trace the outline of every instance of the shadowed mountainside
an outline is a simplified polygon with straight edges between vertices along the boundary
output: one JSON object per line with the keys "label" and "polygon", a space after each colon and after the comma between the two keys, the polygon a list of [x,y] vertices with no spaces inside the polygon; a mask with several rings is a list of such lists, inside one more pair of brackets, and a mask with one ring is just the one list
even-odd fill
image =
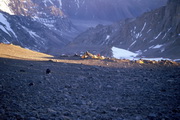
{"label": "shadowed mountainside", "polygon": [[[107,23],[121,19],[138,16],[143,13],[162,6],[166,3],[166,0],[152,0],[156,2],[153,2],[150,0],[115,0],[69,0],[0,0],[0,42],[7,43],[12,43],[28,49],[34,50],[54,55],[58,53],[59,50],[65,46],[71,41],[79,34],[88,28],[103,22]],[[89,20],[88,22],[85,20]]]}
{"label": "shadowed mountainside", "polygon": [[105,55],[112,56],[112,46],[125,49],[134,52],[138,53],[140,57],[161,57],[175,59],[180,59],[180,48],[179,50],[180,42],[180,22],[179,24],[180,19],[179,15],[180,11],[180,4],[179,0],[169,0],[167,5],[160,8],[144,14],[134,19],[128,19],[120,21],[111,25],[99,25],[93,28],[89,28],[89,29],[78,36],[69,44],[63,49],[59,52],[70,53],[68,54],[79,53],[83,51],[87,51],[87,50],[96,54],[101,53],[99,54]]}

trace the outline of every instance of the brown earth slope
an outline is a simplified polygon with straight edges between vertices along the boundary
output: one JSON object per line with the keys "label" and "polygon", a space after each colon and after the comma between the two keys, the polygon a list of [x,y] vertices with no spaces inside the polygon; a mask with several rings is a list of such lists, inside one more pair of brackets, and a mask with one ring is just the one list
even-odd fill
{"label": "brown earth slope", "polygon": [[6,44],[0,43],[0,57],[5,58],[19,59],[28,60],[47,60],[47,58],[53,57],[53,56],[37,52],[27,49],[22,48],[19,46],[18,46],[11,44]]}
{"label": "brown earth slope", "polygon": [[[78,57],[55,57],[44,54],[31,51],[12,45],[8,45],[0,44],[0,120],[78,120],[154,120],[178,120],[180,116],[180,65],[170,61],[162,61],[154,63],[146,61],[141,61],[137,62],[125,60],[108,59],[104,60],[95,60],[91,59],[83,60]],[[47,69],[50,69],[49,73],[47,73]]]}

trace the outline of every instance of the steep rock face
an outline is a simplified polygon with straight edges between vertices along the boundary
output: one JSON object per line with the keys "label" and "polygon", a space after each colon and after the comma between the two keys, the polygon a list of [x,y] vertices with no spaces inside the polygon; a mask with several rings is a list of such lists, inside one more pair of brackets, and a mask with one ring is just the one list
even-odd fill
{"label": "steep rock face", "polygon": [[77,31],[72,23],[66,15],[62,12],[61,7],[61,1],[53,0],[44,0],[40,1],[34,0],[1,0],[0,2],[3,7],[0,9],[12,15],[9,15],[3,12],[0,13],[1,17],[3,20],[0,21],[0,42],[11,43],[19,45],[30,49],[48,53],[52,53],[56,52],[56,49],[58,49],[64,46],[70,41],[71,41],[74,36],[80,32],[78,31]]}
{"label": "steep rock face", "polygon": [[[64,46],[69,42],[73,40],[75,36],[77,36],[83,30],[92,25],[88,24],[81,25],[83,27],[76,26],[71,22],[70,18],[79,20],[76,20],[79,25],[83,23],[78,19],[83,19],[96,20],[99,22],[98,20],[114,21],[125,18],[130,17],[134,17],[139,15],[144,12],[155,8],[163,5],[167,0],[156,0],[156,2],[152,2],[152,0],[146,0],[146,2],[143,0],[0,0],[0,10],[8,13],[11,15],[8,15],[2,12],[1,15],[5,20],[7,22],[0,21],[0,42],[14,43],[23,47],[28,47],[29,49],[38,50],[42,52],[51,53],[56,53],[60,48]],[[52,47],[49,47],[49,43],[50,43]],[[46,44],[39,44],[41,43],[48,43]]]}
{"label": "steep rock face", "polygon": [[[40,1],[34,0],[2,0],[1,3],[5,7],[0,10],[7,12],[12,15],[18,15],[30,17],[46,25],[55,25],[52,27],[56,27],[55,24],[58,24],[56,23],[61,22],[62,25],[60,26],[61,28],[61,30],[66,29],[64,26],[67,26],[67,18],[66,16],[61,9],[60,2],[61,1],[53,0],[54,1],[48,0],[44,0]],[[69,24],[71,24],[70,21]],[[63,25],[64,24],[66,25]]]}
{"label": "steep rock face", "polygon": [[54,47],[61,47],[67,44],[68,42],[68,40],[67,40],[61,36],[58,32],[54,31],[53,31],[43,24],[40,23],[36,21],[29,17],[19,16],[13,16],[6,13],[0,12],[0,17],[2,21],[3,19],[2,24],[0,21],[0,41],[4,43],[11,43],[23,46],[23,47],[34,50],[44,52],[48,52],[48,50]]}
{"label": "steep rock face", "polygon": [[70,18],[79,19],[92,19],[96,20],[98,19],[102,20],[115,21],[122,19],[136,17],[147,11],[157,8],[160,6],[165,5],[166,1],[167,0],[71,0],[65,1],[66,0],[62,1],[62,8],[66,14],[67,14],[72,17]]}
{"label": "steep rock face", "polygon": [[[96,53],[103,53],[103,54],[111,56],[111,47],[114,46],[121,48],[122,48],[135,52],[139,53],[139,56],[154,57],[163,57],[176,58],[180,58],[180,48],[179,50],[180,42],[180,22],[179,24],[180,19],[179,15],[180,11],[179,7],[180,3],[178,0],[170,0],[167,5],[168,6],[157,9],[151,12],[148,12],[139,17],[135,19],[127,19],[114,24],[109,26],[98,25],[96,28],[92,28],[88,30],[80,35],[71,43],[67,47],[75,49],[77,48],[77,52],[81,52],[83,46],[89,46],[89,50]],[[97,49],[93,48],[95,45]],[[79,44],[82,43],[81,45]],[[100,47],[103,46],[102,48]]]}

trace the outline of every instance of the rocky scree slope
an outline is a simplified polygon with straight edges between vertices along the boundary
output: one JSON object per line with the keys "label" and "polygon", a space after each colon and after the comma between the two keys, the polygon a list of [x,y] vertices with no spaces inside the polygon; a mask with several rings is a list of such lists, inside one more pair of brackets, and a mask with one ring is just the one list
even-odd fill
{"label": "rocky scree slope", "polygon": [[[59,57],[57,62],[53,61],[48,61],[47,58],[52,56],[23,49],[17,46],[4,44],[0,44],[0,120],[50,120],[111,120],[158,120],[167,119],[178,120],[180,116],[180,105],[179,100],[180,96],[179,91],[180,93],[180,64],[169,62],[168,63],[161,61],[155,64],[136,64],[129,61],[121,62],[124,60],[95,60],[91,59],[87,60],[78,60],[79,59],[72,60],[68,57]],[[5,51],[6,50],[11,51],[11,49],[14,53]],[[82,64],[82,61],[86,62],[86,65]],[[5,58],[11,56],[11,59]]]}
{"label": "rocky scree slope", "polygon": [[88,30],[76,37],[74,41],[70,43],[67,47],[69,49],[75,49],[77,52],[84,51],[84,46],[86,46],[89,51],[97,53],[103,53],[101,54],[112,56],[111,48],[113,46],[124,49],[139,53],[139,56],[152,57],[176,58],[176,59],[180,58],[180,48],[179,50],[180,42],[180,22],[179,24],[180,19],[179,15],[180,11],[180,2],[177,0],[170,0],[166,6],[160,8],[150,12],[144,14],[139,17],[132,19],[126,19],[108,26],[100,25],[94,28],[89,28]]}

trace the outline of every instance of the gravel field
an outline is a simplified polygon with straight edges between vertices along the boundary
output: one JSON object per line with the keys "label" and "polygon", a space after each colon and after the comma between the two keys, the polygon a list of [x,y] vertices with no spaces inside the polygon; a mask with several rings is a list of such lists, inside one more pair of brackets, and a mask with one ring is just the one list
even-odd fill
{"label": "gravel field", "polygon": [[88,59],[86,60],[78,59],[71,57],[73,58],[59,58],[54,61],[53,60],[45,61],[34,61],[0,58],[0,120],[180,120],[180,65],[172,63],[165,64],[165,62],[153,64],[143,64],[122,60],[98,60]]}

